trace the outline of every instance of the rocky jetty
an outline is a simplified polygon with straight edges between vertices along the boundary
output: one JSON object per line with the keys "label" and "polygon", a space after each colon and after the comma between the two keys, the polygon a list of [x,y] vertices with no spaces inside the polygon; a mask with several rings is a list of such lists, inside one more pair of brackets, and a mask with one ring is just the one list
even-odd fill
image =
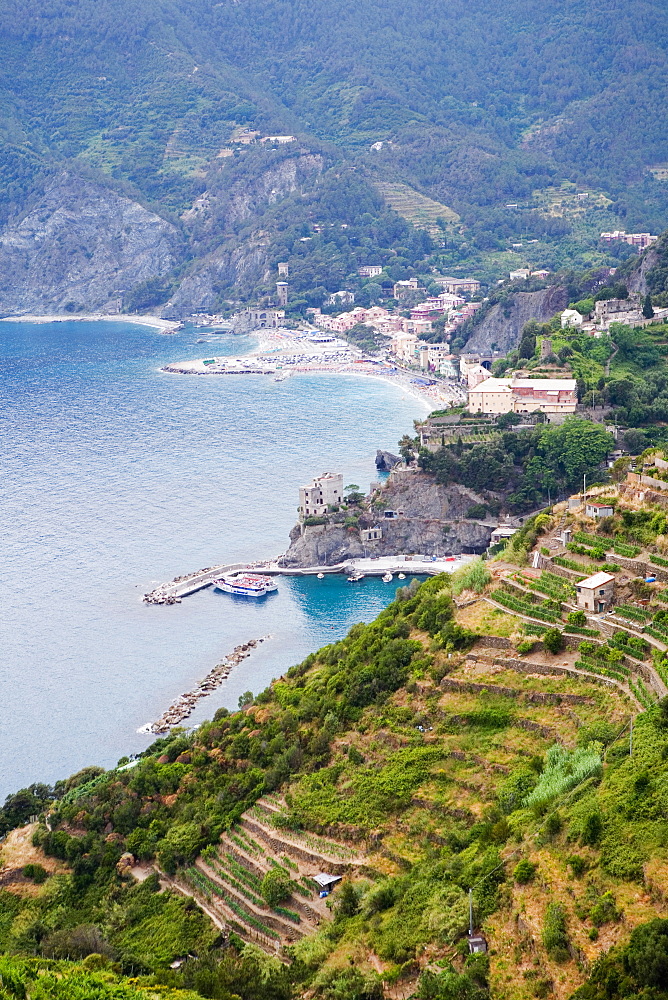
{"label": "rocky jetty", "polygon": [[173,727],[178,725],[190,716],[198,701],[208,695],[222,684],[229,675],[232,669],[249,656],[251,652],[271,636],[268,635],[257,639],[253,639],[234,648],[232,652],[216,665],[194,689],[181,695],[166,711],[158,720],[141,728],[139,732],[160,735],[167,733]]}
{"label": "rocky jetty", "polygon": [[160,585],[152,591],[144,594],[142,599],[144,603],[159,605],[168,605],[181,603],[181,597],[168,592],[178,584],[186,583],[191,580],[214,569],[214,567],[206,567],[191,573],[178,576],[168,583]]}

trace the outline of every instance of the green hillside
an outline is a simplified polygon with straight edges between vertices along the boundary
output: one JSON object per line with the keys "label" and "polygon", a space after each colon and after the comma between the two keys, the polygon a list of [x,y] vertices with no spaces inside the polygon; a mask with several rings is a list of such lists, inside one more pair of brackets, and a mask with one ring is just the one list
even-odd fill
{"label": "green hillside", "polygon": [[[651,0],[630,6],[614,0],[596,8],[566,4],[508,3],[500,7],[485,0],[464,4],[337,3],[260,0],[178,4],[171,0],[90,4],[75,0],[11,0],[0,30],[0,222],[27,209],[63,164],[106,179],[184,226],[189,245],[181,267],[229,236],[230,216],[220,211],[211,223],[208,242],[181,216],[204,191],[215,192],[235,181],[230,169],[248,150],[220,158],[241,126],[266,134],[295,134],[304,149],[324,155],[326,169],[352,168],[358,183],[388,185],[449,207],[464,223],[443,265],[488,268],[488,255],[508,248],[508,239],[531,238],[549,268],[564,262],[560,246],[571,233],[570,258],[593,263],[600,224],[657,231],[666,226],[668,186],[655,165],[668,159],[664,122],[668,20],[664,4]],[[576,214],[544,212],[543,202],[565,181],[592,190],[591,204]],[[329,284],[328,268],[314,256],[311,288]],[[311,184],[314,209],[308,221],[318,221],[319,190]],[[248,219],[250,230],[262,230],[271,219]],[[285,203],[299,215],[299,197]]]}
{"label": "green hillside", "polygon": [[[489,573],[480,566],[404,588],[373,624],[355,626],[347,638],[312,655],[237,714],[223,710],[193,734],[172,733],[134,762],[107,773],[84,772],[52,790],[40,785],[9,798],[0,816],[8,835],[3,845],[0,902],[0,949],[16,957],[0,968],[7,997],[96,996],[140,996],[142,990],[193,990],[204,997],[361,999],[414,996],[422,1000],[554,997],[585,997],[668,996],[668,968],[664,955],[666,903],[668,867],[664,801],[668,769],[668,739],[663,704],[656,705],[666,666],[649,652],[667,647],[661,638],[639,639],[629,610],[614,643],[579,623],[570,582],[556,575],[509,571],[505,562]],[[558,512],[516,536],[510,557],[520,561],[538,533],[548,545],[564,522]],[[473,889],[474,925],[488,940],[489,956],[467,956],[468,890]],[[320,871],[343,877],[330,897],[321,899],[312,877]],[[93,972],[108,978],[97,993],[64,985]],[[30,814],[47,809],[49,822],[20,828]],[[53,971],[49,961],[85,961]],[[470,597],[454,605],[451,588]]]}

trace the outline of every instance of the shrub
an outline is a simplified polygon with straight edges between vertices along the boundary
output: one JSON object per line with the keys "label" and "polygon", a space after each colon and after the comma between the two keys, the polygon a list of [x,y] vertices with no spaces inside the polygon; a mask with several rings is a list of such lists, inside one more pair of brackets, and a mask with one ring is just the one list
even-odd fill
{"label": "shrub", "polygon": [[549,748],[546,755],[546,764],[535,788],[524,800],[523,805],[537,807],[545,806],[551,801],[593,775],[601,773],[601,760],[600,745],[592,743],[585,748],[578,748],[571,751],[557,744]]}
{"label": "shrub", "polygon": [[598,843],[603,829],[603,820],[601,814],[595,810],[585,816],[582,827],[580,839],[583,845],[594,846]]}
{"label": "shrub", "polygon": [[566,620],[568,624],[580,627],[586,626],[587,620],[584,611],[579,610],[568,613]]}
{"label": "shrub", "polygon": [[559,653],[563,647],[563,633],[557,628],[552,628],[547,630],[543,636],[543,643],[546,650],[553,654]]}
{"label": "shrub", "polygon": [[565,911],[560,903],[549,903],[546,910],[542,934],[542,942],[550,958],[559,962],[568,961],[569,957],[568,945],[569,941],[566,928]]}
{"label": "shrub", "polygon": [[628,844],[611,841],[605,844],[601,856],[601,864],[605,871],[615,878],[626,881],[641,881],[643,877],[643,864],[645,859],[636,848]]}
{"label": "shrub", "polygon": [[534,641],[527,639],[518,642],[516,649],[519,654],[524,654],[528,653],[532,651],[534,647]]}
{"label": "shrub", "polygon": [[22,872],[25,877],[30,879],[37,884],[41,884],[45,882],[48,876],[48,873],[42,865],[37,863],[29,863],[23,867]]}
{"label": "shrub", "polygon": [[515,881],[520,884],[527,884],[533,880],[537,871],[537,865],[527,859],[522,859],[515,867],[513,874]]}
{"label": "shrub", "polygon": [[621,911],[617,909],[615,897],[609,890],[601,896],[594,905],[590,913],[590,918],[592,922],[597,928],[602,926],[606,923],[617,922],[621,919]]}
{"label": "shrub", "polygon": [[479,558],[472,561],[454,572],[451,577],[451,588],[453,594],[458,595],[465,590],[471,590],[479,594],[491,580],[491,575],[482,559]]}
{"label": "shrub", "polygon": [[562,828],[562,819],[560,813],[556,811],[548,815],[545,821],[545,829],[548,835],[553,836],[559,833]]}
{"label": "shrub", "polygon": [[586,860],[580,855],[572,854],[565,860],[570,868],[573,875],[578,878],[582,876],[586,871],[588,866]]}

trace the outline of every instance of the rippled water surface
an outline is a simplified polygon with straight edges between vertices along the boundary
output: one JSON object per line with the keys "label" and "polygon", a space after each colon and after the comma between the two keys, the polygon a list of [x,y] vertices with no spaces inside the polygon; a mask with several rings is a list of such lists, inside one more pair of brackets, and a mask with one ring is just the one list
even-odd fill
{"label": "rippled water surface", "polygon": [[[235,708],[240,692],[258,691],[307,653],[340,636],[356,621],[371,619],[392,597],[395,587],[370,578],[353,587],[340,577],[318,580],[281,579],[278,593],[259,603],[242,602],[207,589],[172,607],[148,607],[139,599],[146,590],[181,573],[220,562],[274,556],[285,549],[296,514],[299,484],[330,468],[365,488],[375,477],[373,458],[377,447],[392,448],[425,408],[390,385],[360,377],[301,375],[277,384],[263,376],[182,377],[159,373],[165,361],[199,357],[214,348],[196,344],[193,331],[165,337],[150,328],[115,322],[67,322],[38,325],[0,322],[0,377],[3,397],[0,482],[1,552],[0,795],[35,780],[54,781],[89,763],[111,766],[119,757],[148,745],[135,729],[160,715],[176,696],[191,687],[239,642],[268,633],[273,637],[242,663],[219,690],[201,703],[191,722],[209,717],[220,704]],[[251,348],[252,340],[228,336],[219,341],[214,353],[236,354]]]}

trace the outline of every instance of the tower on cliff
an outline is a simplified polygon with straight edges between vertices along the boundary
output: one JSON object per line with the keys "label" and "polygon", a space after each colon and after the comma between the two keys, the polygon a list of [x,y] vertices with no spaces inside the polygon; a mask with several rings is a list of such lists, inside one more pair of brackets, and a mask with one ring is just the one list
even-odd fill
{"label": "tower on cliff", "polygon": [[288,302],[288,282],[284,281],[277,281],[276,283],[278,303],[280,307],[286,307]]}

